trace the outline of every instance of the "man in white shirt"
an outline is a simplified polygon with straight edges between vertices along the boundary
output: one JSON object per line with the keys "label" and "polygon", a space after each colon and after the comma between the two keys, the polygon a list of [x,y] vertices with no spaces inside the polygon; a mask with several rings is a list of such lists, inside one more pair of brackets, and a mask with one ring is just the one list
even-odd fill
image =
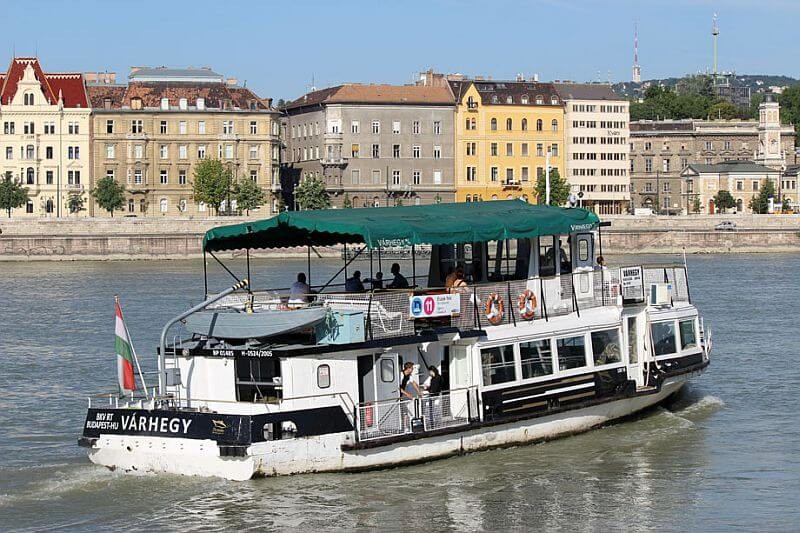
{"label": "man in white shirt", "polygon": [[301,272],[297,274],[297,281],[293,283],[290,289],[289,303],[307,303],[308,301],[307,295],[311,293],[309,285],[306,282],[306,277],[305,273]]}

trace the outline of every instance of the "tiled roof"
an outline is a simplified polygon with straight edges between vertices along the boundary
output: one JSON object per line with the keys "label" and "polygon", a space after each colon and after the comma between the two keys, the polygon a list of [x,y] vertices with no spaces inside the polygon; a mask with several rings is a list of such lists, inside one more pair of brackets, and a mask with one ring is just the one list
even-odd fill
{"label": "tiled roof", "polygon": [[359,84],[345,84],[311,92],[287,104],[286,109],[295,109],[324,103],[353,104],[387,104],[410,105],[450,105],[454,104],[453,97],[447,87],[407,85]]}
{"label": "tiled roof", "polygon": [[691,132],[693,129],[693,122],[690,118],[686,120],[668,121],[631,121],[629,124],[629,128],[632,133],[643,131],[662,131],[667,132],[684,131]]}
{"label": "tiled roof", "polygon": [[800,165],[788,165],[784,173],[785,176],[800,176]]}
{"label": "tiled roof", "polygon": [[64,106],[70,108],[88,107],[88,100],[83,77],[81,73],[44,73],[37,58],[27,58],[22,57],[12,59],[10,66],[0,85],[0,104],[8,104],[16,93],[17,87],[24,74],[25,70],[29,64],[33,68],[35,77],[39,81],[42,91],[50,104],[55,105],[58,101],[60,95],[63,100]]}
{"label": "tiled roof", "polygon": [[[455,81],[449,81],[450,87],[458,102],[470,85],[474,85],[481,97],[482,105],[519,105],[542,106],[562,105],[561,99],[553,83],[546,83],[523,81],[468,80],[459,80]],[[536,104],[537,98],[541,98],[541,103]],[[554,97],[556,102],[552,104]]]}
{"label": "tiled roof", "polygon": [[779,171],[750,161],[736,160],[730,160],[714,164],[704,164],[692,163],[686,168],[690,168],[696,172],[701,173],[774,173]]}
{"label": "tiled roof", "polygon": [[555,83],[555,88],[563,100],[611,100],[616,101],[625,100],[613,92],[610,85],[604,84],[589,84]]}
{"label": "tiled roof", "polygon": [[198,81],[213,82],[223,82],[224,80],[222,75],[215,72],[208,68],[178,68],[156,67],[141,67],[130,73],[128,77],[131,81],[189,81],[193,79]]}
{"label": "tiled roof", "polygon": [[264,101],[247,88],[229,86],[223,83],[151,82],[132,82],[126,86],[112,85],[90,85],[88,90],[93,108],[102,109],[106,107],[106,100],[110,100],[110,109],[131,108],[131,100],[138,98],[142,100],[142,109],[161,109],[161,98],[168,98],[170,107],[177,108],[181,99],[186,99],[188,106],[194,108],[198,98],[204,98],[205,109],[256,110],[263,111],[269,109]]}

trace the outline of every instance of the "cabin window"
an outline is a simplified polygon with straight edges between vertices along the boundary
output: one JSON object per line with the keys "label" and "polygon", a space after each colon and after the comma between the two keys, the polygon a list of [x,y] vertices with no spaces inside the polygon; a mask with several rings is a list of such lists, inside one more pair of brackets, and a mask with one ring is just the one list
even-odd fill
{"label": "cabin window", "polygon": [[606,330],[591,332],[591,338],[592,348],[595,366],[621,362],[621,356],[619,340],[619,332],[615,329]]}
{"label": "cabin window", "polygon": [[323,389],[330,387],[331,383],[330,366],[326,364],[317,366],[317,384],[318,388]]}
{"label": "cabin window", "polygon": [[529,239],[512,239],[501,241],[491,241],[487,242],[488,277],[489,281],[498,281],[524,279],[528,278],[528,271],[530,251],[529,243]]}
{"label": "cabin window", "polygon": [[665,322],[653,323],[651,327],[652,338],[654,349],[655,356],[674,354],[676,351],[675,326],[673,321]]}
{"label": "cabin window", "polygon": [[627,321],[628,329],[628,333],[627,337],[629,358],[630,363],[638,363],[638,348],[637,325],[637,321],[636,317],[628,317]]}
{"label": "cabin window", "polygon": [[508,382],[516,380],[513,345],[488,348],[481,350],[481,356],[483,376],[483,385],[490,385]]}
{"label": "cabin window", "polygon": [[394,361],[390,359],[381,359],[380,372],[382,382],[387,383],[391,383],[395,381],[395,370]]}
{"label": "cabin window", "polygon": [[579,239],[578,244],[578,256],[581,261],[589,261],[589,250],[588,241],[585,239]]}
{"label": "cabin window", "polygon": [[559,259],[560,273],[562,274],[571,273],[572,269],[571,253],[570,246],[571,244],[569,236],[565,241],[559,240]]}
{"label": "cabin window", "polygon": [[549,339],[520,343],[520,354],[522,369],[522,378],[525,379],[549,375],[553,373],[551,340]]}
{"label": "cabin window", "polygon": [[272,358],[237,358],[235,362],[236,372],[236,392],[238,401],[249,402],[276,401],[282,398],[282,386],[280,370],[280,360]]}
{"label": "cabin window", "polygon": [[679,326],[681,343],[681,349],[685,350],[697,347],[695,328],[695,320],[693,319],[683,320],[679,322]]}
{"label": "cabin window", "polygon": [[584,336],[570,337],[557,339],[557,349],[559,370],[562,371],[586,366],[585,344],[585,340]]}
{"label": "cabin window", "polygon": [[539,239],[539,275],[542,277],[554,276],[556,272],[555,265],[555,249],[554,247],[555,237],[551,235],[546,236],[541,236]]}

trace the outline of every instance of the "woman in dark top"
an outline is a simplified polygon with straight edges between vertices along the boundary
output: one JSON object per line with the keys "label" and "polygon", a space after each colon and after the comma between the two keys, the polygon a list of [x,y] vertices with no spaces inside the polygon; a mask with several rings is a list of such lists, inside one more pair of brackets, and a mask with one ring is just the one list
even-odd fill
{"label": "woman in dark top", "polygon": [[441,393],[443,389],[443,379],[438,370],[435,366],[432,365],[428,367],[430,381],[427,387],[427,390],[430,395],[437,395]]}

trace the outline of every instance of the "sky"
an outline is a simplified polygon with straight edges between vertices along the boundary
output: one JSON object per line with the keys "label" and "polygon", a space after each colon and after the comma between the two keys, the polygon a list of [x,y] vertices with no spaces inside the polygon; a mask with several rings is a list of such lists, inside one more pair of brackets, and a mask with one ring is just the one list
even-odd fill
{"label": "sky", "polygon": [[410,83],[418,72],[431,68],[439,72],[491,76],[496,79],[512,79],[519,73],[530,76],[537,72],[540,80],[625,81],[631,78],[634,25],[639,27],[639,61],[645,79],[675,76],[706,70],[712,65],[711,23],[714,12],[719,14],[719,68],[749,74],[781,74],[800,78],[800,38],[796,27],[800,16],[800,0],[451,0],[359,1],[351,0],[237,1],[173,0],[99,1],[3,0],[0,48],[6,57],[38,55],[46,71],[113,71],[124,81],[131,66],[210,66],[222,75],[238,78],[262,97],[293,99],[308,91],[312,84],[318,88],[346,82]]}

